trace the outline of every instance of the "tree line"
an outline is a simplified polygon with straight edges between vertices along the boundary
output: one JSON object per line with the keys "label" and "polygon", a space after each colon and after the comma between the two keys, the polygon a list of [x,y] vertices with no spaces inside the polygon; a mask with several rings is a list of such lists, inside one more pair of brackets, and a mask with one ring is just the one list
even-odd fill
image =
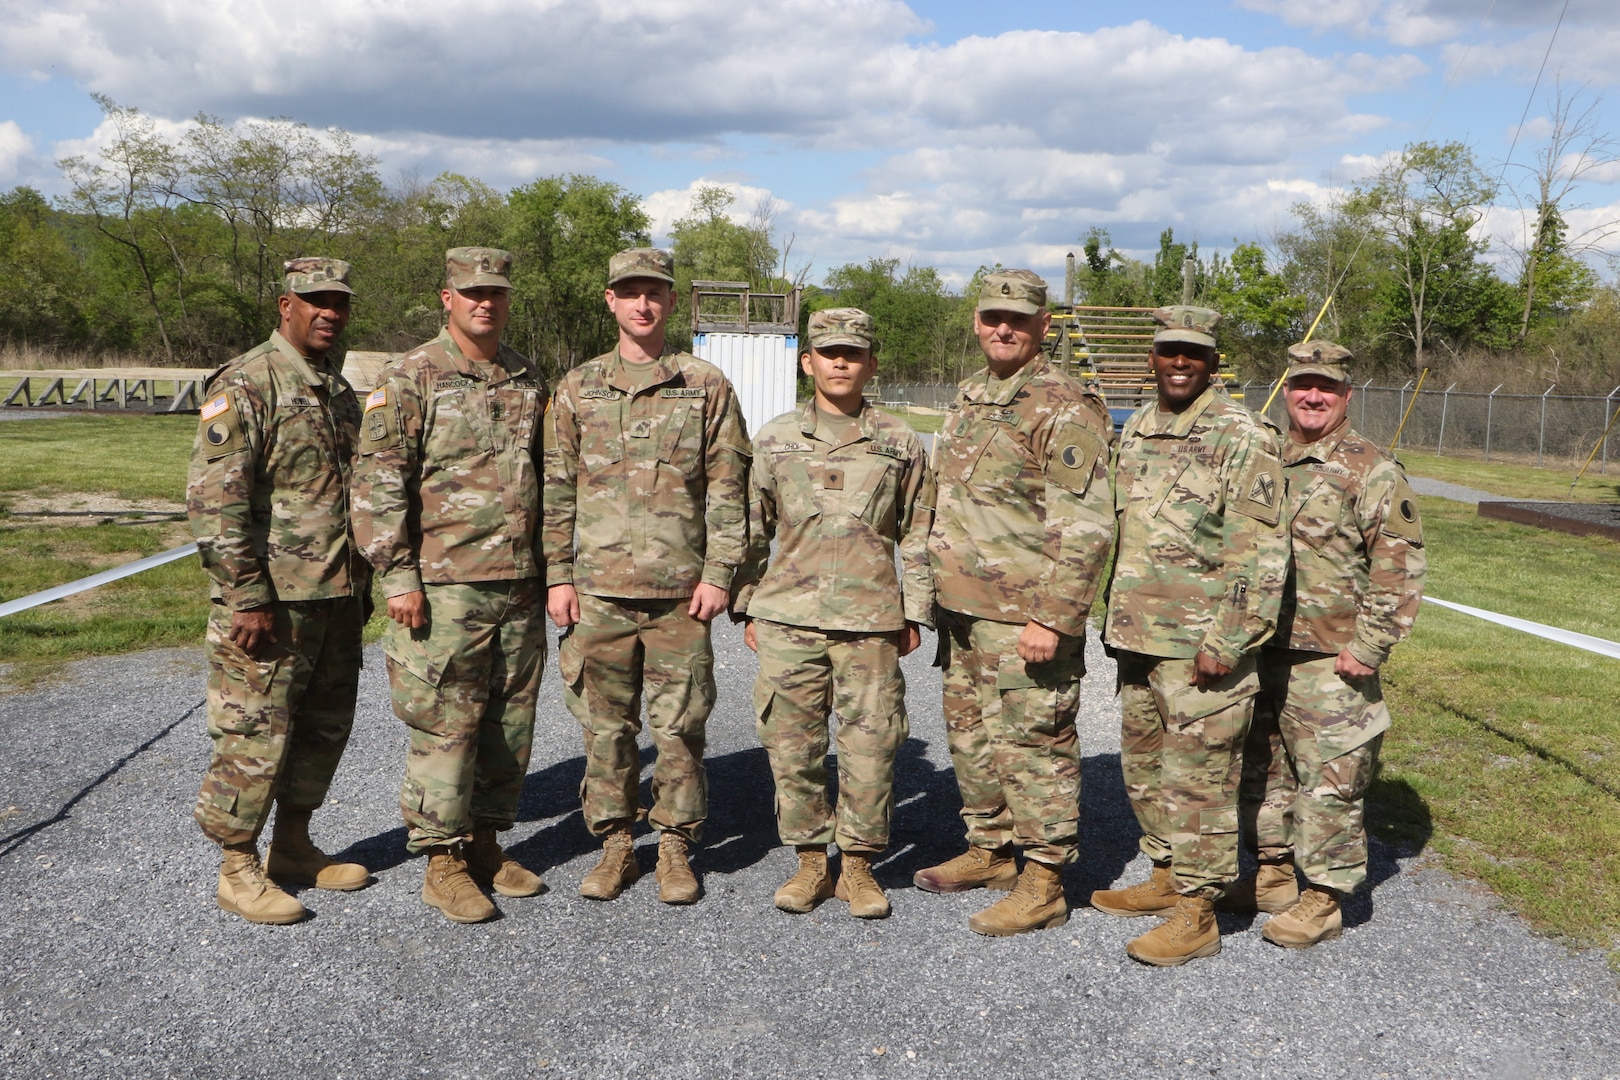
{"label": "tree line", "polygon": [[[204,113],[171,138],[140,110],[97,96],[113,137],[99,156],[61,160],[66,193],[52,201],[27,186],[0,195],[0,342],[33,350],[138,355],[148,362],[209,366],[251,346],[272,326],[283,259],[317,252],[354,262],[359,298],[347,337],[350,348],[398,351],[437,333],[443,250],[465,244],[497,245],[514,251],[514,304],[507,339],[554,375],[612,346],[616,331],[601,300],[604,267],[612,252],[652,241],[641,198],[609,180],[578,174],[540,178],[505,192],[457,173],[387,184],[348,133],[280,118],[231,124]],[[1181,301],[1184,257],[1193,256],[1195,301],[1224,312],[1223,349],[1244,373],[1266,377],[1280,368],[1284,348],[1310,331],[1354,347],[1368,373],[1407,376],[1424,367],[1483,373],[1500,369],[1499,383],[1551,378],[1567,386],[1612,384],[1620,372],[1620,292],[1589,265],[1614,230],[1606,225],[1573,236],[1567,218],[1584,175],[1620,157],[1597,125],[1595,107],[1558,95],[1551,136],[1511,184],[1489,172],[1463,142],[1417,142],[1390,156],[1376,173],[1322,201],[1295,204],[1289,227],[1266,239],[1234,240],[1228,251],[1203,251],[1165,229],[1151,261],[1120,253],[1102,227],[1076,236],[1074,294],[1077,304],[1148,307]],[[954,289],[936,269],[880,257],[829,268],[811,285],[808,266],[790,269],[793,237],[780,238],[769,200],[743,222],[732,217],[735,195],[722,185],[704,185],[671,230],[682,305],[692,279],[746,280],[758,291],[806,290],[802,313],[844,304],[863,307],[878,319],[885,380],[949,382],[978,366],[971,315],[980,275]],[[1494,239],[1482,227],[1490,208],[1515,200],[1525,209],[1523,236]],[[1039,267],[1058,302],[1064,292],[1063,268]],[[680,345],[689,318],[679,310],[672,322]]]}

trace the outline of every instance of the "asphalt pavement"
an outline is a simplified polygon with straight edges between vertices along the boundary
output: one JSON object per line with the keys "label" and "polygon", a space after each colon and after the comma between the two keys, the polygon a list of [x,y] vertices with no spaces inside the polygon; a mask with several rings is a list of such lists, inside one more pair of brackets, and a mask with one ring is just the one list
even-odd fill
{"label": "asphalt pavement", "polygon": [[[1083,855],[1065,876],[1075,915],[1066,927],[1008,939],[978,938],[965,925],[987,894],[929,895],[910,887],[912,871],[959,851],[963,839],[928,642],[907,664],[913,732],[899,765],[895,845],[877,875],[890,888],[895,914],[883,922],[855,921],[837,900],[804,917],[775,911],[770,895],[792,870],[793,854],[775,844],[768,767],[754,735],[748,695],[755,668],[734,627],[717,628],[720,698],[709,728],[712,815],[697,865],[708,894],[691,908],[659,905],[651,873],[614,904],[586,902],[576,891],[596,852],[579,819],[580,737],[548,672],[519,826],[505,840],[550,886],[536,899],[498,899],[503,917],[479,926],[452,925],[420,901],[422,862],[406,857],[396,801],[405,746],[404,727],[390,715],[381,655],[369,649],[355,736],[314,832],[327,849],[372,867],[376,883],[356,894],[301,892],[314,917],[294,927],[251,926],[214,906],[216,854],[189,819],[208,749],[202,716],[205,671],[197,650],[160,651],[79,663],[59,685],[0,698],[0,1077],[809,1077],[1620,1077],[1620,989],[1601,952],[1575,952],[1534,934],[1479,886],[1450,877],[1421,852],[1375,846],[1371,889],[1350,903],[1344,937],[1307,951],[1279,950],[1260,939],[1258,920],[1223,915],[1224,951],[1177,969],[1151,969],[1128,960],[1123,945],[1151,924],[1113,918],[1082,906],[1091,890],[1145,875],[1121,782],[1112,666],[1093,642],[1082,707]],[[637,839],[644,868],[651,870],[653,837]]]}

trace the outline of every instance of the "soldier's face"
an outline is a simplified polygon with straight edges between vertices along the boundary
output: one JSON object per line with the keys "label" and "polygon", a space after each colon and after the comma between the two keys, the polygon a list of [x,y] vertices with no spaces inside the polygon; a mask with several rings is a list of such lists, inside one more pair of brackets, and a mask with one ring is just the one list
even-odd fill
{"label": "soldier's face", "polygon": [[1190,343],[1167,342],[1156,344],[1150,354],[1150,367],[1155,378],[1159,408],[1177,414],[1184,410],[1208,388],[1218,364],[1218,357],[1214,350],[1208,347]]}
{"label": "soldier's face", "polygon": [[479,286],[466,289],[444,288],[440,294],[451,327],[472,341],[499,340],[509,319],[510,305],[510,290],[496,286]]}
{"label": "soldier's face", "polygon": [[869,348],[843,344],[812,348],[800,358],[803,371],[812,378],[818,400],[850,412],[850,406],[858,405],[864,388],[876,370],[876,359]]}
{"label": "soldier's face", "polygon": [[1305,374],[1290,378],[1285,385],[1284,394],[1285,405],[1289,419],[1289,433],[1292,440],[1301,444],[1313,442],[1335,429],[1345,418],[1351,394],[1350,383],[1340,383],[1322,374]]}
{"label": "soldier's face", "polygon": [[346,326],[350,316],[350,294],[338,290],[303,294],[285,293],[278,300],[280,318],[279,333],[304,356],[314,358],[324,357]]}
{"label": "soldier's face", "polygon": [[605,291],[606,303],[623,333],[638,341],[655,338],[662,334],[673,307],[673,288],[666,282],[652,278],[628,278],[615,283]]}
{"label": "soldier's face", "polygon": [[992,370],[1004,375],[1020,368],[1039,354],[1050,320],[1050,314],[1044,311],[1028,314],[993,309],[975,312],[975,329],[982,350]]}

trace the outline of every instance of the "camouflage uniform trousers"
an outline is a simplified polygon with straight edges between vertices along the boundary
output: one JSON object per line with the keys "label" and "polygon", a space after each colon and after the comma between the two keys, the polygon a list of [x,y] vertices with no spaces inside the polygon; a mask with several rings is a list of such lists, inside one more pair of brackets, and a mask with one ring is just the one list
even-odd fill
{"label": "camouflage uniform trousers", "polygon": [[205,834],[221,845],[256,840],[267,821],[272,801],[294,810],[313,810],[323,803],[352,729],[361,662],[361,599],[347,598],[272,603],[274,641],[260,660],[250,657],[229,638],[232,609],[216,601],[211,607],[206,636],[208,662],[207,729],[213,744],[213,755],[193,815]]}
{"label": "camouflage uniform trousers", "polygon": [[1216,898],[1239,873],[1238,798],[1244,740],[1251,722],[1259,682],[1254,654],[1248,654],[1231,673],[1205,691],[1193,687],[1194,658],[1164,658],[1119,650],[1117,660],[1122,712],[1122,771],[1128,797],[1143,833],[1139,847],[1151,860],[1171,863],[1179,893]]}
{"label": "camouflage uniform trousers", "polygon": [[384,642],[395,714],[410,728],[410,743],[400,799],[411,853],[469,837],[474,824],[504,830],[513,826],[529,762],[538,691],[546,657],[543,586],[538,578],[424,586],[429,624],[414,631],[391,621]]}
{"label": "camouflage uniform trousers", "polygon": [[[888,847],[892,822],[894,766],[898,750],[910,732],[904,705],[905,684],[894,634],[820,630],[753,620],[760,666],[753,693],[758,735],[768,754],[775,783],[777,827],[781,842],[792,846],[834,842],[845,852],[876,855]],[[836,817],[828,796],[829,710],[837,712],[838,790]]]}
{"label": "camouflage uniform trousers", "polygon": [[566,704],[583,729],[587,768],[580,788],[585,824],[597,837],[637,819],[640,766],[638,745],[643,697],[656,755],[652,783],[653,806],[648,819],[657,830],[673,832],[696,844],[707,815],[707,780],[702,760],[706,742],[706,724],[716,697],[710,627],[688,615],[689,599],[621,599],[578,593],[581,619],[562,640],[559,656]]}
{"label": "camouflage uniform trousers", "polygon": [[1364,813],[1365,795],[1374,774],[1383,736],[1378,714],[1385,709],[1377,675],[1348,681],[1334,673],[1335,655],[1265,648],[1260,661],[1261,693],[1256,702],[1254,723],[1245,746],[1241,806],[1244,830],[1262,860],[1279,860],[1291,854],[1309,881],[1345,892],[1353,891],[1365,878],[1368,855]]}
{"label": "camouflage uniform trousers", "polygon": [[940,620],[940,646],[943,662],[943,712],[970,846],[994,849],[1014,842],[1030,857],[1056,867],[1077,857],[1080,780],[1079,742],[1075,725],[1084,666],[1082,637],[1061,636],[1057,657],[1045,663],[1027,664],[1015,654],[1024,623],[1003,623],[942,610]]}

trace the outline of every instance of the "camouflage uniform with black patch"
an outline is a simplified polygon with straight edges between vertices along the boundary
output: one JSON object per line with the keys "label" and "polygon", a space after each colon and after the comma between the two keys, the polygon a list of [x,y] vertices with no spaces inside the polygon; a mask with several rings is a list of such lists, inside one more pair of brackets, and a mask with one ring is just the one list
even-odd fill
{"label": "camouflage uniform with black patch", "polygon": [[[934,592],[926,545],[933,515],[934,483],[921,441],[907,424],[868,405],[846,424],[826,426],[815,400],[766,424],[755,438],[750,538],[752,558],[736,580],[734,607],[753,618],[760,666],[753,692],[760,740],[767,750],[775,780],[777,828],[784,845],[838,844],[844,852],[881,853],[890,839],[894,758],[909,732],[896,636],[908,623],[931,625]],[[850,345],[871,349],[875,340],[871,317],[855,308],[813,312],[808,333],[811,348]],[[836,816],[830,801],[826,766],[829,710],[836,710],[839,780]]]}
{"label": "camouflage uniform with black patch", "polygon": [[[220,367],[206,385],[186,488],[188,515],[214,599],[205,643],[210,666],[207,727],[215,749],[193,815],[206,835],[222,845],[252,841],[264,827],[273,799],[285,807],[311,811],[323,802],[351,731],[361,658],[360,633],[370,576],[351,539],[347,493],[361,415],[352,390],[334,366],[302,357],[278,331],[268,341]],[[348,291],[349,264],[330,259],[297,259],[287,263],[287,288],[293,292]],[[264,609],[272,613],[274,640],[251,657],[230,638],[232,612]]]}
{"label": "camouflage uniform with black patch", "polygon": [[[746,555],[750,445],[733,388],[719,368],[688,354],[668,350],[643,370],[632,370],[615,350],[571,369],[559,383],[545,429],[545,498],[542,537],[548,586],[573,585],[579,596],[581,619],[564,637],[558,652],[566,703],[584,731],[587,759],[583,796],[586,825],[598,836],[636,820],[639,768],[636,742],[643,700],[656,748],[651,822],[695,842],[707,813],[706,779],[702,765],[706,723],[715,695],[709,626],[687,615],[689,600],[699,582],[727,590]],[[673,282],[673,262],[658,249],[631,249],[610,260],[610,284],[629,276]]]}
{"label": "camouflage uniform with black patch", "polygon": [[[541,557],[536,547],[541,507],[540,431],[547,405],[547,387],[527,358],[502,344],[492,364],[467,357],[448,330],[391,363],[366,401],[354,491],[355,535],[390,598],[423,591],[428,625],[415,629],[391,620],[384,635],[394,711],[412,729],[401,803],[412,853],[470,839],[475,828],[511,829],[530,754],[536,702],[546,655]],[[507,288],[511,255],[498,249],[462,248],[447,252],[447,280],[454,289]]]}
{"label": "camouflage uniform with black patch", "polygon": [[[1426,561],[1418,502],[1398,462],[1343,423],[1310,443],[1285,442],[1282,460],[1293,562],[1276,634],[1261,655],[1261,692],[1245,753],[1242,810],[1263,862],[1293,858],[1309,881],[1347,893],[1365,880],[1367,856],[1363,801],[1390,718],[1376,672],[1395,644],[1410,635],[1421,600]],[[1288,376],[1317,373],[1347,384],[1349,351],[1328,341],[1291,347]],[[1374,674],[1347,678],[1334,672],[1337,655],[1346,651]]]}
{"label": "camouflage uniform with black patch", "polygon": [[[1114,535],[1107,479],[1111,428],[1101,399],[1038,355],[1005,379],[995,379],[987,368],[968,378],[946,413],[936,444],[937,507],[929,545],[941,615],[939,633],[947,730],[971,848],[999,849],[1016,842],[1032,859],[1054,867],[1075,859],[1078,841],[1079,747],[1076,729],[1086,623]],[[978,308],[1035,313],[1045,310],[1046,284],[1028,270],[988,274]],[[1028,665],[1015,652],[1020,632],[1032,620],[1060,635],[1056,657]]]}
{"label": "camouflage uniform with black patch", "polygon": [[[1211,386],[1177,414],[1148,403],[1131,416],[1123,428],[1116,461],[1114,503],[1119,532],[1103,640],[1117,652],[1122,705],[1122,765],[1127,791],[1143,833],[1140,847],[1155,863],[1172,865],[1178,892],[1214,898],[1238,872],[1238,790],[1241,749],[1258,689],[1257,652],[1275,628],[1288,560],[1287,538],[1281,529],[1282,479],[1273,432],[1216,386]],[[1155,340],[1188,341],[1213,349],[1216,312],[1176,306],[1154,312],[1162,327]],[[1202,651],[1231,672],[1203,690],[1192,684],[1196,658]]]}

